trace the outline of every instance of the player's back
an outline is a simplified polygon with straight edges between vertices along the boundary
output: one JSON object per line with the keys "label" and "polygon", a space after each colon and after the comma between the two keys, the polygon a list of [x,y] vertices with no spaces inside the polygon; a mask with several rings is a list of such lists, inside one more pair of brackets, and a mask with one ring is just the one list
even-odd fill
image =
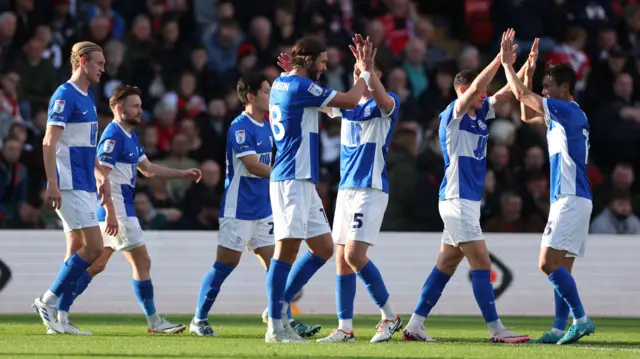
{"label": "player's back", "polygon": [[[123,128],[117,122],[113,121],[104,130],[98,146],[98,157],[99,163],[112,169],[109,176],[111,187],[111,195],[117,217],[136,217],[134,205],[136,179],[138,163],[147,157],[139,144],[139,140],[135,132],[128,132]],[[100,222],[105,220],[106,212],[104,208],[99,208],[98,213],[98,218]]]}
{"label": "player's back", "polygon": [[296,75],[283,74],[275,80],[271,88],[269,104],[270,116],[270,121],[277,152],[271,175],[271,181],[279,181],[299,179],[308,179],[317,184],[319,169],[319,137],[318,132],[319,124],[318,109],[327,105],[336,94],[334,90],[325,90],[312,80]]}
{"label": "player's back", "polygon": [[60,126],[64,128],[61,136],[57,143],[56,154],[58,185],[61,190],[80,190],[90,192],[96,192],[96,182],[94,173],[98,130],[97,112],[93,95],[81,90],[71,82],[66,82],[58,87],[50,99],[48,114],[48,125]]}
{"label": "player's back", "polygon": [[548,127],[547,132],[547,138],[550,160],[550,199],[552,203],[557,200],[560,195],[573,195],[591,200],[592,198],[587,171],[588,156],[590,144],[589,139],[590,128],[586,116],[577,103],[544,97],[543,101],[545,112],[545,121]]}
{"label": "player's back", "polygon": [[386,167],[386,161],[388,149],[396,124],[399,110],[400,100],[397,94],[391,92],[387,93],[394,99],[394,109],[389,113],[384,113],[372,98],[362,102],[354,110],[342,110],[340,169],[341,178],[339,188],[376,188],[388,194],[389,188]]}
{"label": "player's back", "polygon": [[487,120],[494,118],[495,114],[489,96],[484,100],[482,108],[475,111],[474,118],[467,113],[454,117],[456,99],[439,116],[439,139],[445,165],[445,175],[440,187],[439,200],[443,200],[460,198],[475,201],[481,201],[486,172],[486,154],[488,138],[488,131]]}
{"label": "player's back", "polygon": [[236,118],[231,124],[227,135],[226,160],[225,191],[220,208],[220,218],[235,218],[245,220],[257,220],[269,217],[272,213],[269,195],[269,179],[259,177],[250,173],[241,160],[244,155],[257,155],[260,162],[268,166],[270,165],[273,145],[272,132],[267,121],[260,123],[243,113]]}

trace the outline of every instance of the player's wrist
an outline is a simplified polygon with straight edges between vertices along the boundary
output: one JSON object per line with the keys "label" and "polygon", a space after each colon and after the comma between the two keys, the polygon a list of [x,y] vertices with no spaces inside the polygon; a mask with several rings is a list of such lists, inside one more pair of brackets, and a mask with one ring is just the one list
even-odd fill
{"label": "player's wrist", "polygon": [[363,79],[368,89],[371,90],[370,84],[371,74],[369,71],[362,71],[359,76],[359,78]]}

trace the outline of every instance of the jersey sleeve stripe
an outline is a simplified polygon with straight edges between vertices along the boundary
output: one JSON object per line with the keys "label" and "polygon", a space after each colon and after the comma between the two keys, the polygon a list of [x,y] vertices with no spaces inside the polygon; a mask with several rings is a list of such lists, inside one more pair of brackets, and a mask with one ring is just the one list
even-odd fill
{"label": "jersey sleeve stripe", "polygon": [[391,109],[388,113],[386,112],[381,108],[380,109],[381,114],[383,118],[387,118],[391,120],[392,119],[391,115],[392,115],[396,107],[396,102],[394,97],[392,96],[386,95],[388,96],[392,99],[393,103],[393,107]]}
{"label": "jersey sleeve stripe", "polygon": [[64,128],[66,127],[66,123],[57,121],[48,121],[47,124],[49,126],[58,126]]}
{"label": "jersey sleeve stripe", "polygon": [[335,96],[336,96],[337,92],[333,90],[331,92],[324,101],[321,105],[320,108],[326,107]]}
{"label": "jersey sleeve stripe", "polygon": [[545,124],[548,126],[549,126],[550,118],[550,112],[548,106],[548,100],[547,98],[543,98],[544,117]]}
{"label": "jersey sleeve stripe", "polygon": [[103,161],[99,161],[99,164],[102,165],[103,165],[112,169],[114,168],[114,164],[113,166],[111,163]]}
{"label": "jersey sleeve stripe", "polygon": [[489,97],[487,100],[487,104],[488,108],[487,113],[485,117],[485,120],[493,119],[496,117],[494,103],[493,97]]}
{"label": "jersey sleeve stripe", "polygon": [[249,151],[242,152],[240,153],[236,153],[235,157],[238,158],[244,157],[250,155],[257,155],[256,151],[251,150]]}

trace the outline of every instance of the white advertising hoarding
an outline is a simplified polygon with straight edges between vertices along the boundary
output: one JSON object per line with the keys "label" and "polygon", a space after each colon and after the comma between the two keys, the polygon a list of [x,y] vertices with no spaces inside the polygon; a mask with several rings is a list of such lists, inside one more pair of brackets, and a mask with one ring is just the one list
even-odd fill
{"label": "white advertising hoarding", "polygon": [[[640,286],[638,282],[640,275],[640,237],[589,236],[586,257],[576,261],[574,273],[587,312],[593,316],[640,317]],[[152,260],[152,274],[157,308],[160,313],[191,313],[195,310],[201,279],[215,260],[217,232],[152,231],[144,233]],[[55,277],[64,258],[65,244],[63,233],[58,231],[0,231],[0,313],[28,313],[33,299],[45,291]],[[494,264],[498,311],[504,315],[552,315],[554,308],[552,286],[537,268],[540,240],[540,235],[516,234],[487,234],[487,240]],[[381,233],[377,246],[370,248],[370,257],[378,266],[387,285],[394,308],[398,313],[412,313],[426,278],[434,266],[440,244],[440,233]],[[140,308],[131,289],[131,268],[122,256],[116,253],[103,273],[97,276],[72,308],[73,312],[96,313],[140,313]],[[265,272],[252,253],[245,253],[240,264],[223,285],[211,313],[261,313],[266,306]],[[304,289],[298,306],[303,313],[335,314],[335,264],[332,259],[316,275]],[[480,315],[471,290],[468,266],[464,260],[448,285],[432,314],[463,315]],[[360,282],[356,294],[355,312],[359,314],[379,313]],[[2,285],[10,270],[11,278]]]}

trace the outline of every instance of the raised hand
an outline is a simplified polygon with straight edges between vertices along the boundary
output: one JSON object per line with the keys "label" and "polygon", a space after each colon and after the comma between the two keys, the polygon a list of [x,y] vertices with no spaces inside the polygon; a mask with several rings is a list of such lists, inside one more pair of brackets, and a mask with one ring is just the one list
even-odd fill
{"label": "raised hand", "polygon": [[350,48],[352,52],[356,57],[356,67],[360,72],[369,71],[373,69],[372,45],[369,38],[363,39],[361,35],[357,34],[353,39],[356,45],[355,50],[351,44]]}
{"label": "raised hand", "polygon": [[528,57],[526,67],[527,65],[527,74],[531,76],[535,72],[537,61],[537,60],[539,53],[538,47],[539,45],[539,38],[535,38]]}
{"label": "raised hand", "polygon": [[510,28],[505,32],[503,32],[501,43],[501,48],[500,55],[501,63],[504,65],[513,65],[516,57],[515,52],[518,46],[513,44],[515,36],[515,31]]}
{"label": "raised hand", "polygon": [[290,55],[286,53],[280,53],[280,54],[277,59],[277,65],[281,68],[287,73],[293,70],[292,59]]}

